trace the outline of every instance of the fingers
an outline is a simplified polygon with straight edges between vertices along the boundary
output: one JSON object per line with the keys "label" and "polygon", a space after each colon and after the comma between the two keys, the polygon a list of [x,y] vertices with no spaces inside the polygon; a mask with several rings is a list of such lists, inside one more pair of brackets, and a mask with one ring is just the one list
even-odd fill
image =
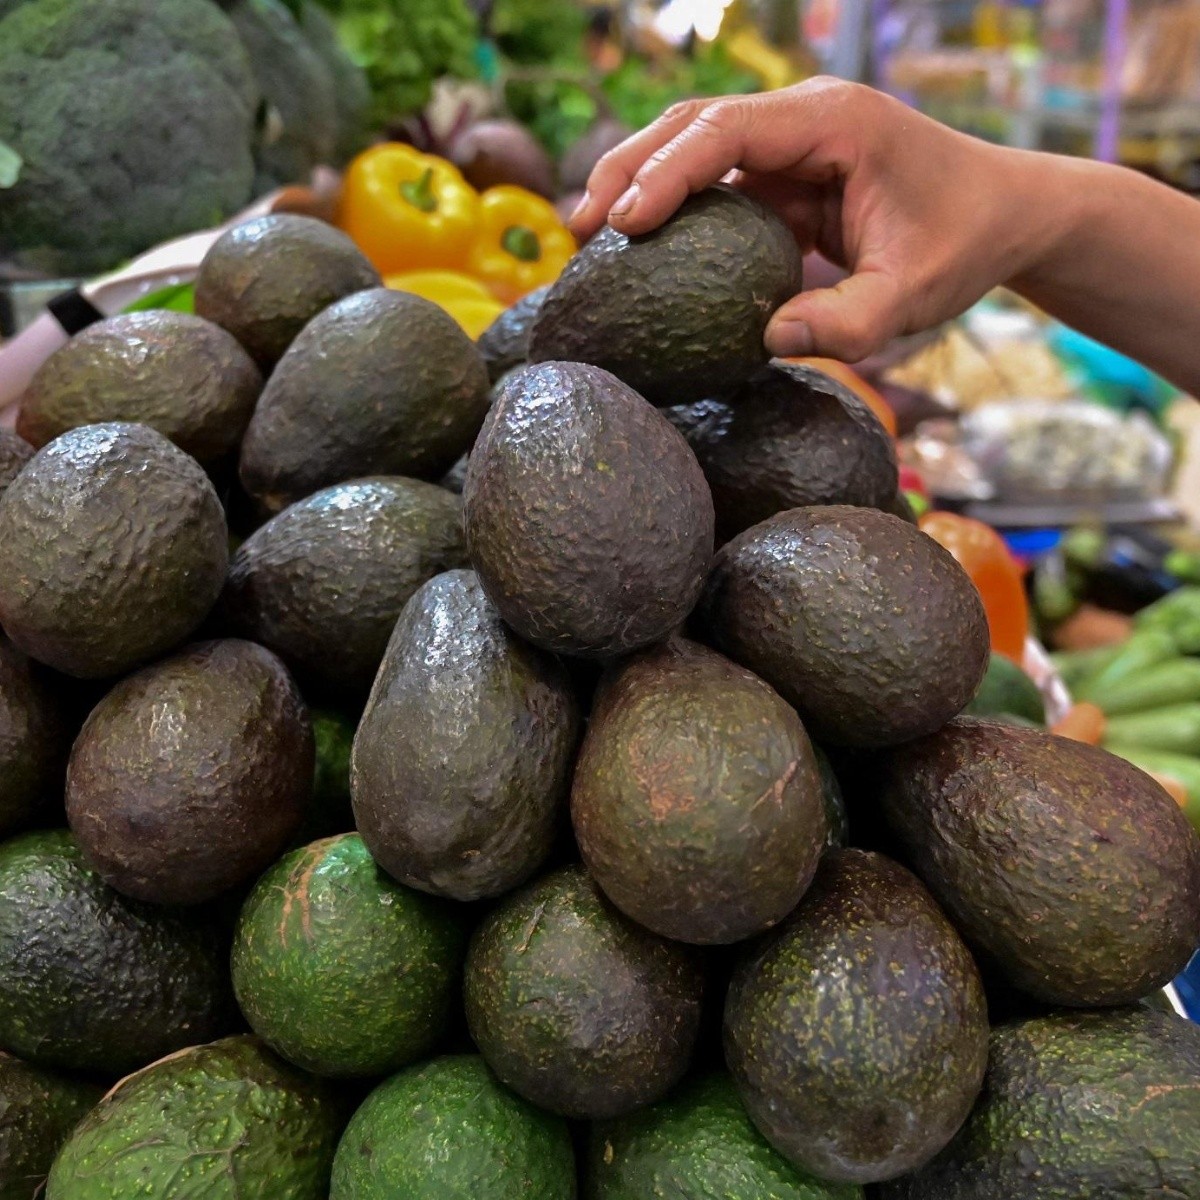
{"label": "fingers", "polygon": [[906,322],[905,299],[894,278],[880,271],[862,271],[849,277],[834,287],[802,293],[786,303],[772,317],[764,338],[767,349],[774,355],[782,357],[818,355],[853,363],[870,356],[903,330]]}

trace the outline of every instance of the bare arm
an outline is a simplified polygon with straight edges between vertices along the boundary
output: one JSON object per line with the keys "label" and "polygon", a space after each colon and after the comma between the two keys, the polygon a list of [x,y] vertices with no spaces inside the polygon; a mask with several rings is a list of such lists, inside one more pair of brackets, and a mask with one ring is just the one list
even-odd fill
{"label": "bare arm", "polygon": [[686,195],[737,171],[737,184],[772,204],[787,219],[804,249],[817,249],[851,272],[837,287],[803,292],[778,311],[767,332],[767,348],[778,354],[820,353],[853,361],[868,356],[897,334],[917,332],[958,314],[993,287],[1004,282],[1068,324],[1144,362],[1187,391],[1200,395],[1200,203],[1124,169],[1091,162],[996,147],[950,130],[873,90],[835,80],[816,80],[777,93],[682,104],[606,156],[593,173],[587,198],[572,222],[583,236],[607,220],[627,234],[645,232],[666,220]]}

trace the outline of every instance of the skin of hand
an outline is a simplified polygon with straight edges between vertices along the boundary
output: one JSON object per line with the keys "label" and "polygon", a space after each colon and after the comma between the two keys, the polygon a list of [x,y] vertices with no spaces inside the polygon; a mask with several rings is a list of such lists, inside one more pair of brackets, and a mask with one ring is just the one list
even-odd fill
{"label": "skin of hand", "polygon": [[[1066,322],[1161,371],[1185,390],[1200,389],[1196,281],[1200,276],[1200,203],[1120,167],[996,146],[949,129],[893,98],[862,85],[820,77],[777,92],[683,102],[599,160],[570,225],[582,240],[606,223],[631,236],[654,230],[689,194],[724,179],[769,204],[787,221],[803,251],[816,250],[850,272],[838,285],[802,292],[776,311],[765,336],[766,347],[775,355],[823,355],[857,362],[898,335],[916,333],[958,315],[998,284],[1006,283]],[[1191,331],[1179,332],[1181,307],[1197,316]]]}

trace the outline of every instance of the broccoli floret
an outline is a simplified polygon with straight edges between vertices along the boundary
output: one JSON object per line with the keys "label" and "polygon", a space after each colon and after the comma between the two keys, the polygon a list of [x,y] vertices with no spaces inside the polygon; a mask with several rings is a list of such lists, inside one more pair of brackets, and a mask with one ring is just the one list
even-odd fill
{"label": "broccoli floret", "polygon": [[333,20],[315,0],[301,0],[298,17],[301,28],[310,44],[325,63],[332,76],[335,90],[338,118],[338,133],[334,165],[342,165],[366,146],[371,105],[371,93],[366,74],[351,58],[340,42]]}
{"label": "broccoli floret", "polygon": [[0,192],[0,252],[34,269],[75,274],[104,270],[160,241],[222,221],[251,199],[254,175],[253,148],[257,90],[246,51],[228,18],[208,0],[27,0],[0,21],[0,138],[23,160],[15,186]]}

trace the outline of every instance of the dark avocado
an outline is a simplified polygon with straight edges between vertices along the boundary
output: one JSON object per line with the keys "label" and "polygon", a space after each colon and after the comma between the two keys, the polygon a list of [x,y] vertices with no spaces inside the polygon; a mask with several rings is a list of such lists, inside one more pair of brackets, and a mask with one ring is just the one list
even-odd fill
{"label": "dark avocado", "polygon": [[801,506],[841,504],[888,509],[897,493],[898,475],[893,440],[869,407],[844,384],[802,364],[775,361],[757,372],[723,401],[704,401],[692,407],[703,411],[685,417],[684,434],[697,457],[712,491],[719,540],[728,540],[753,525],[785,510]]}
{"label": "dark avocado", "polygon": [[976,587],[951,555],[924,533],[896,517],[873,509],[838,505],[792,509],[750,528],[719,550],[696,616],[707,641],[772,684],[797,710],[815,736],[830,743],[864,747],[888,746],[932,732],[961,711],[973,696],[987,666],[990,639],[986,617]]}
{"label": "dark avocado", "polygon": [[464,492],[464,516],[469,554],[487,592],[515,632],[548,650],[589,657],[614,657],[663,639],[688,615],[703,585],[713,545],[713,504],[700,467],[678,431],[634,392],[603,369],[582,364],[561,362],[519,368],[502,381],[470,460]]}
{"label": "dark avocado", "polygon": [[313,786],[313,741],[309,717],[294,683],[276,656],[255,643],[231,639],[199,643],[121,680],[93,710],[74,744],[68,769],[66,796],[67,818],[87,859],[108,883],[126,895],[161,904],[192,904],[210,899],[258,874],[282,851],[301,822]]}
{"label": "dark avocado", "polygon": [[469,454],[464,454],[452,465],[439,481],[439,486],[461,497],[464,487],[469,459]]}
{"label": "dark avocado", "polygon": [[239,1036],[192,1047],[158,1061],[121,1081],[80,1123],[61,1151],[50,1172],[45,1200],[127,1200],[138,1195],[176,1199],[239,1200],[249,1195],[274,1200],[326,1200],[334,1151],[342,1123],[340,1103],[317,1081],[285,1065],[252,1037]]}
{"label": "dark avocado", "polygon": [[272,214],[243,221],[220,236],[202,260],[195,284],[195,313],[223,327],[240,342],[265,372],[271,370],[306,324],[322,310],[351,293],[380,286],[380,276],[349,237],[323,221],[294,214]]}
{"label": "dark avocado", "polygon": [[233,630],[276,651],[305,683],[335,695],[365,696],[372,683],[399,613],[418,586],[439,572],[466,564],[460,501],[449,492],[430,483],[398,477],[378,477],[334,485],[293,504],[254,532],[234,554],[222,606]]}
{"label": "dark avocado", "polygon": [[973,718],[960,718],[935,734],[891,752],[882,768],[879,795],[882,808],[908,859],[970,943],[990,959],[1011,983],[1046,1003],[1098,1007],[1132,1002],[1175,977],[1200,943],[1200,841],[1177,804],[1151,777],[1106,751],[1044,732]]}
{"label": "dark avocado", "polygon": [[626,660],[605,684],[591,715],[572,784],[571,807],[576,837],[586,865],[609,899],[626,915],[660,935],[695,944],[723,944],[742,940],[774,925],[793,909],[811,880],[828,835],[819,768],[799,717],[768,684],[709,649],[678,639]]}
{"label": "dark avocado", "polygon": [[499,315],[477,340],[477,345],[486,363],[490,380],[494,385],[506,372],[528,362],[529,339],[533,323],[549,290],[549,285],[531,291]]}
{"label": "dark avocado", "polygon": [[0,1046],[38,1064],[118,1075],[192,1043],[220,1035],[226,1028],[231,1007],[225,940],[208,913],[178,914],[123,898],[86,865],[73,838],[65,830],[25,833],[0,845]]}
{"label": "dark avocado", "polygon": [[32,1200],[37,1196],[56,1153],[80,1119],[100,1098],[104,1088],[94,1083],[80,1081],[37,1067],[0,1052],[0,1200]]}
{"label": "dark avocado", "polygon": [[563,360],[592,363],[611,372],[656,405],[677,405],[734,389],[768,359],[762,338],[772,312],[802,288],[801,253],[793,235],[780,218],[759,202],[728,187],[716,186],[690,196],[666,222],[652,233],[630,238],[607,226],[574,256],[545,299],[530,338],[529,361]]}
{"label": "dark avocado", "polygon": [[351,783],[356,824],[374,858],[402,884],[463,901],[498,895],[526,880],[549,853],[565,807],[580,721],[579,707],[564,671],[552,657],[522,642],[508,630],[471,571],[453,571],[434,578],[415,593],[398,620],[354,741]]}
{"label": "dark avocado", "polygon": [[17,428],[23,437],[39,448],[68,430],[84,425],[113,421],[138,422],[153,428],[200,462],[210,463],[237,448],[264,383],[257,366],[234,337],[219,326],[192,314],[165,310],[119,314],[86,327],[46,360],[22,396]]}
{"label": "dark avocado", "polygon": [[437,479],[471,446],[489,406],[488,375],[479,351],[451,316],[435,304],[416,295],[376,287],[342,299],[315,317],[295,340],[269,379],[243,441],[239,471],[243,486],[271,512],[329,485],[365,476],[398,475]]}
{"label": "dark avocado", "polygon": [[4,837],[43,814],[51,811],[61,795],[65,766],[70,747],[68,727],[61,704],[46,676],[0,633],[0,837]]}
{"label": "dark avocado", "polygon": [[979,1091],[987,1059],[987,1009],[980,975],[965,945],[918,879],[898,864],[876,853],[850,849],[830,851],[822,861],[813,884],[786,925],[752,951],[731,980],[725,1015],[725,1049],[729,1067],[749,1115],[770,1143],[791,1161],[823,1179],[863,1183],[885,1181],[921,1165],[942,1149],[963,1123]]}
{"label": "dark avocado", "polygon": [[703,975],[687,950],[634,925],[612,908],[587,873],[579,866],[567,866],[535,882],[505,900],[476,930],[468,953],[464,992],[470,1033],[490,1067],[505,1084],[544,1109],[574,1118],[595,1119],[618,1116],[662,1097],[686,1072],[699,1026]]}
{"label": "dark avocado", "polygon": [[34,454],[34,448],[21,437],[11,430],[0,428],[0,497]]}
{"label": "dark avocado", "polygon": [[819,746],[813,745],[813,750],[816,758],[821,786],[828,832],[826,847],[830,848],[845,847],[849,840],[849,819],[844,795],[840,782],[827,754]]}
{"label": "dark avocado", "polygon": [[116,675],[172,649],[197,628],[217,599],[228,568],[228,536],[224,515],[213,486],[197,462],[145,425],[113,423],[72,429],[39,451],[0,498],[0,624],[13,642],[31,656],[67,674],[85,679]]}
{"label": "dark avocado", "polygon": [[1173,1014],[1135,1008],[1104,1012],[1064,1013],[1003,1025],[992,1033],[988,1069],[981,1098],[957,1138],[929,1166],[880,1189],[881,1200],[1143,1200],[1200,1197],[1200,1027]]}

